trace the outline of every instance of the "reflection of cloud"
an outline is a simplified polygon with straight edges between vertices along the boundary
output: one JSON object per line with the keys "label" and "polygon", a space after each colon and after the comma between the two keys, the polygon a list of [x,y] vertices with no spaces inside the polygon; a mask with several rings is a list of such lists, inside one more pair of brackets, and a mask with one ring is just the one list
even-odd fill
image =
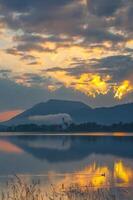
{"label": "reflection of cloud", "polygon": [[23,150],[13,144],[9,142],[4,140],[0,140],[0,151],[10,153],[18,153],[18,154],[23,152]]}
{"label": "reflection of cloud", "polygon": [[125,183],[131,183],[129,182],[133,181],[133,170],[128,167],[124,166],[125,165],[121,162],[117,162],[119,163],[115,163],[114,168],[114,177],[119,180],[123,181]]}
{"label": "reflection of cloud", "polygon": [[57,150],[66,150],[70,148],[71,146],[71,142],[69,140],[64,142],[65,141],[63,141],[58,138],[55,139],[57,140],[53,140],[49,138],[45,138],[45,139],[43,142],[42,139],[37,139],[37,143],[36,141],[29,141],[28,144],[29,147],[38,149],[39,148],[44,148],[48,149],[46,148]]}
{"label": "reflection of cloud", "polygon": [[99,166],[95,163],[91,165],[90,165],[83,170],[75,172],[71,174],[67,174],[63,176],[65,176],[65,178],[58,182],[58,185],[64,184],[65,187],[68,188],[72,185],[75,185],[82,189],[83,191],[86,186],[95,187],[93,188],[98,189],[103,187],[107,187],[114,186],[111,184],[115,184],[116,186],[119,184],[125,184],[128,186],[133,183],[133,169],[130,168],[125,166],[123,162],[115,162],[114,164],[114,168],[112,169],[105,165],[103,166]]}
{"label": "reflection of cloud", "polygon": [[[78,184],[82,187],[83,187],[89,184],[92,186],[97,187],[103,186],[107,184],[107,179],[109,175],[109,171],[108,167],[105,166],[101,167],[96,166],[96,164],[95,164],[91,166],[89,166],[79,173],[81,173],[81,175],[75,175],[75,179]],[[88,175],[88,179],[87,177]]]}

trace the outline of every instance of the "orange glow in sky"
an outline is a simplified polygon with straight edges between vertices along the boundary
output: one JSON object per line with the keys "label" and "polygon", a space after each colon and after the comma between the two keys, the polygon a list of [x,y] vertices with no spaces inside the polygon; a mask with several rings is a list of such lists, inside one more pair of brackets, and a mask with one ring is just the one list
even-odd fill
{"label": "orange glow in sky", "polygon": [[11,111],[1,112],[0,115],[0,122],[1,122],[11,119],[11,118],[16,116],[17,115],[23,111],[21,110],[13,110]]}
{"label": "orange glow in sky", "polygon": [[[122,103],[133,102],[133,58],[132,54],[133,50],[133,41],[132,26],[130,22],[130,17],[129,13],[132,8],[132,0],[125,1],[121,0],[108,1],[104,0],[76,0],[72,1],[62,0],[43,0],[23,1],[17,0],[13,1],[7,0],[0,0],[0,94],[4,96],[0,100],[0,112],[5,112],[0,114],[0,121],[7,120],[19,113],[18,109],[26,109],[35,103],[34,97],[38,102],[42,101],[44,94],[44,101],[49,98],[64,99],[68,99],[72,100],[77,99],[86,103],[93,107],[106,106],[111,106]],[[27,96],[22,106],[23,93]],[[11,101],[6,102],[10,95]],[[7,90],[11,90],[9,95]],[[12,101],[15,107],[12,107]],[[16,109],[13,111],[9,110]],[[119,21],[122,23],[117,23]]]}

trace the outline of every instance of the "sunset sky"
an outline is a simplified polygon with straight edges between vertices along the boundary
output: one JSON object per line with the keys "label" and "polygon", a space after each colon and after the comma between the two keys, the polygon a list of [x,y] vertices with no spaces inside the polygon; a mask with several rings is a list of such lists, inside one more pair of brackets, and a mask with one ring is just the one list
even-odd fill
{"label": "sunset sky", "polygon": [[15,115],[21,111],[30,107],[35,104],[52,98],[61,99],[77,100],[82,101],[94,107],[101,106],[110,106],[129,102],[133,102],[133,1],[131,0],[39,0],[0,0],[0,121]]}

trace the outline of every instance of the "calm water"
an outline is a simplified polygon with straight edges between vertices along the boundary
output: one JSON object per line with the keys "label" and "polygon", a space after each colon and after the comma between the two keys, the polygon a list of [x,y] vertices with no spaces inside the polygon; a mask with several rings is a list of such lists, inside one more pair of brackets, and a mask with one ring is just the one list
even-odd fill
{"label": "calm water", "polygon": [[49,182],[61,184],[67,184],[75,182],[77,184],[82,187],[89,183],[95,187],[107,186],[111,184],[114,184],[118,186],[131,187],[133,186],[133,139],[132,134],[121,133],[107,134],[95,134],[93,137],[93,134],[77,135],[31,135],[16,134],[16,135],[3,133],[0,137],[0,184],[1,188],[6,180],[17,174],[22,177],[29,178],[38,179],[42,179],[47,186]]}

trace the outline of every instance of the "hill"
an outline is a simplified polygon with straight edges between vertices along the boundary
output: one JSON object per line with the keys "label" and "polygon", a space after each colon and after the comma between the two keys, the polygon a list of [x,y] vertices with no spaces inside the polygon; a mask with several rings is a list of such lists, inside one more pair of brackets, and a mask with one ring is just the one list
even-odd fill
{"label": "hill", "polygon": [[57,121],[60,121],[60,123],[65,123],[63,122],[71,123],[71,122],[80,124],[78,123],[94,122],[100,124],[110,124],[122,122],[123,123],[129,123],[133,122],[133,103],[120,105],[112,107],[94,108],[96,109],[94,109],[83,103],[82,102],[74,101],[54,100],[54,99],[46,102],[37,104],[31,108],[25,111],[17,116],[6,122],[4,122],[4,125],[11,126],[11,125],[28,124],[46,124],[51,121],[56,121],[58,125]]}

